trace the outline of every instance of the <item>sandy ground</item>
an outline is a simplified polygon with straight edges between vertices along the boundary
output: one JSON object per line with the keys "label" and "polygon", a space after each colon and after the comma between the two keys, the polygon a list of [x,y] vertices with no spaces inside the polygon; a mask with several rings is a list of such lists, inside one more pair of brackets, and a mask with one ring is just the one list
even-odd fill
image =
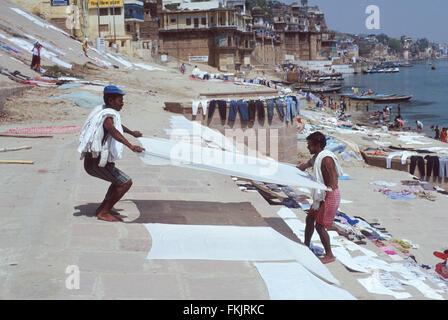
{"label": "sandy ground", "polygon": [[[153,241],[142,224],[155,223],[258,226],[269,226],[294,241],[301,243],[277,214],[280,206],[271,206],[257,193],[241,192],[231,177],[170,166],[146,166],[127,149],[118,166],[133,178],[134,186],[116,208],[123,214],[125,223],[109,223],[97,220],[93,212],[102,200],[108,184],[86,175],[76,150],[79,133],[39,139],[0,138],[0,147],[32,146],[31,150],[1,153],[1,160],[33,160],[33,165],[0,165],[0,174],[3,188],[0,197],[0,298],[9,299],[269,299],[266,286],[254,266],[246,261],[179,260],[146,260]],[[369,182],[380,180],[395,182],[400,190],[400,181],[412,179],[409,173],[368,166],[362,162],[342,163],[345,173],[355,180],[339,181],[342,198],[353,202],[341,205],[341,209],[349,215],[376,221],[397,239],[409,239],[420,248],[408,250],[420,264],[433,266],[440,261],[432,253],[447,246],[445,238],[447,197],[434,192],[437,201],[419,199],[402,201],[388,199]],[[188,78],[193,66],[187,65],[186,75],[179,74],[177,60],[158,66],[166,71],[152,71],[115,69],[91,70],[83,76],[87,79],[125,86],[125,106],[121,112],[123,124],[148,136],[167,137],[165,131],[173,114],[163,110],[165,101],[188,101],[205,92],[263,90],[267,87],[246,87],[228,83],[193,81]],[[0,131],[38,126],[82,125],[90,110],[64,100],[48,99],[77,89],[60,89],[35,87],[19,96],[7,99],[0,125]],[[326,266],[340,282],[340,286],[357,298],[367,300],[394,299],[390,296],[369,293],[356,281],[366,275],[350,271],[337,261]],[[81,271],[81,290],[68,290],[65,284],[69,265],[78,265]],[[333,134],[338,137],[354,142],[362,149],[372,144],[355,135]],[[298,163],[310,158],[304,142],[298,142]],[[368,241],[365,247],[377,253],[384,261],[392,262],[389,257]],[[405,290],[413,295],[410,299],[427,299],[411,286]],[[293,209],[299,219],[305,221],[305,211]],[[9,66],[28,72],[27,66],[19,64]],[[215,71],[211,67],[199,65],[202,70]],[[11,84],[9,80],[1,75],[2,83]],[[155,97],[144,90],[157,90]]]}
{"label": "sandy ground", "polygon": [[[92,219],[92,213],[107,187],[105,183],[92,179],[85,174],[76,152],[77,134],[71,135],[56,135],[51,139],[28,139],[0,138],[2,148],[29,144],[33,149],[1,154],[3,159],[35,160],[33,165],[4,165],[0,168],[7,191],[1,195],[2,237],[10,240],[3,242],[2,254],[5,259],[2,268],[3,285],[0,291],[2,297],[12,298],[77,297],[63,289],[61,268],[75,261],[88,269],[83,273],[88,280],[88,290],[78,297],[113,298],[204,299],[209,294],[216,299],[229,298],[268,299],[267,292],[253,268],[246,265],[230,266],[226,263],[208,269],[200,276],[187,270],[195,267],[195,262],[163,262],[168,269],[183,270],[176,278],[180,283],[171,283],[163,277],[157,280],[171,288],[181,285],[190,288],[184,293],[154,292],[145,287],[136,293],[130,287],[123,294],[117,291],[122,281],[138,282],[139,277],[148,277],[148,271],[162,266],[147,265],[144,258],[151,245],[140,224],[110,224]],[[372,167],[361,162],[343,163],[345,173],[356,180],[340,181],[342,198],[354,202],[341,205],[341,209],[350,216],[360,216],[368,220],[375,219],[397,239],[408,239],[419,245],[419,249],[409,249],[419,263],[433,266],[440,261],[431,254],[445,245],[444,218],[448,198],[437,193],[435,203],[425,199],[404,201],[390,200],[368,183],[377,180],[385,180],[397,183],[411,178],[408,173]],[[177,223],[169,217],[150,218],[148,208],[138,203],[146,201],[175,201],[195,207],[190,201],[207,201],[212,208],[215,202],[222,205],[228,202],[249,202],[260,216],[285,236],[293,237],[285,226],[276,222],[278,207],[268,205],[261,195],[241,192],[229,177],[201,172],[199,177],[195,171],[172,167],[146,167],[127,150],[119,166],[134,178],[134,190],[116,207],[127,213],[127,221],[160,222]],[[199,92],[212,92],[238,90],[254,90],[226,83],[208,83],[193,81],[175,71],[165,72],[122,72],[114,70],[87,76],[93,80],[115,79],[114,83],[126,86],[125,107],[121,112],[124,124],[149,136],[167,137],[164,131],[172,114],[163,110],[163,101],[191,100]],[[4,107],[10,117],[0,124],[0,131],[15,128],[54,125],[82,125],[90,109],[79,107],[68,101],[47,99],[78,88],[65,90],[35,87],[18,97],[10,98]],[[329,270],[342,282],[341,286],[360,299],[391,299],[390,296],[369,294],[355,279],[361,277],[337,263],[328,264]],[[121,267],[113,263],[121,259],[137,265],[143,264],[145,271],[135,271],[127,278],[120,273]],[[244,272],[244,280],[258,284],[245,294],[235,292],[232,283]],[[299,142],[298,162],[304,161],[310,158],[304,142]],[[225,279],[205,280],[203,274],[214,275],[213,268],[227,275]],[[34,290],[19,290],[24,276],[35,284]],[[25,265],[33,258],[40,262],[41,271],[32,271]],[[100,257],[111,261],[114,269],[103,271]],[[213,225],[221,219],[211,212],[206,221]],[[225,290],[218,293],[211,290],[212,283],[224,286]],[[237,270],[238,276],[232,280],[227,278],[229,270]],[[419,292],[410,288],[414,299],[425,299]],[[156,97],[136,90],[158,90]],[[368,141],[350,137],[355,142],[367,147]],[[373,244],[368,242],[366,247],[381,254]],[[298,217],[304,221],[305,213],[299,209]],[[195,290],[192,279],[201,279]],[[194,187],[185,190],[184,183]],[[245,223],[251,225],[255,222],[250,219]],[[55,266],[60,269],[56,272],[52,271]],[[17,236],[15,245],[12,241]]]}

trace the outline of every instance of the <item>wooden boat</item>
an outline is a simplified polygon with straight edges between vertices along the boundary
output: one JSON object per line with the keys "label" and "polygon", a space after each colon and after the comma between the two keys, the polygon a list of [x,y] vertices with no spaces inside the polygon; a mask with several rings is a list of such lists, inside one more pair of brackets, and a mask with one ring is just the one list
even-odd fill
{"label": "wooden boat", "polygon": [[402,102],[409,101],[412,97],[413,96],[405,95],[390,95],[392,96],[376,97],[371,99],[373,102],[378,103],[389,103]]}
{"label": "wooden boat", "polygon": [[434,64],[432,64],[431,67],[432,70],[435,70],[436,68]]}
{"label": "wooden boat", "polygon": [[294,89],[299,90],[300,90],[304,92],[318,93],[337,92],[341,90],[342,88],[342,86],[332,86],[314,87],[299,86]]}
{"label": "wooden boat", "polygon": [[300,83],[301,84],[305,84],[306,86],[306,84],[310,85],[317,84],[319,85],[324,83],[325,82],[324,80],[316,79],[312,79],[308,80],[305,80]]}
{"label": "wooden boat", "polygon": [[354,100],[371,100],[375,99],[391,97],[391,96],[395,96],[395,94],[380,94],[372,93],[370,94],[366,94],[362,95],[356,94],[342,94],[340,95]]}

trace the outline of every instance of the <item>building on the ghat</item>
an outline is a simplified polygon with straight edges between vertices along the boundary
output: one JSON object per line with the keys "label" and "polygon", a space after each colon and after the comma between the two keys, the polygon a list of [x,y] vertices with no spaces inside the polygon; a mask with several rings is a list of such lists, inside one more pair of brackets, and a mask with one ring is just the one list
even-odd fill
{"label": "building on the ghat", "polygon": [[[105,48],[145,58],[154,57],[162,54],[194,63],[203,63],[216,67],[222,71],[243,70],[254,65],[275,65],[286,62],[330,60],[336,54],[334,33],[328,31],[324,15],[317,6],[309,6],[306,0],[288,5],[277,1],[271,2],[271,11],[267,12],[259,7],[249,8],[246,0],[214,0],[189,2],[183,0],[12,0],[68,32],[81,40],[87,38],[94,44],[97,38],[103,38]],[[77,23],[67,24],[71,17],[78,18]]]}
{"label": "building on the ghat", "polygon": [[159,32],[160,50],[172,56],[192,62],[198,62],[207,63],[223,71],[237,70],[250,64],[250,56],[254,48],[254,36],[251,27],[251,16],[247,14],[244,1],[229,1],[225,4],[217,0],[210,1],[186,3],[173,1],[171,2],[165,1],[163,11],[161,15]]}

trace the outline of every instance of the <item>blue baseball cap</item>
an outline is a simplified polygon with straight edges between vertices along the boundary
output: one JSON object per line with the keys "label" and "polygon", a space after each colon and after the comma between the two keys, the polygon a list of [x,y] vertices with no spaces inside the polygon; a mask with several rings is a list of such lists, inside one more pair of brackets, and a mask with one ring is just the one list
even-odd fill
{"label": "blue baseball cap", "polygon": [[117,86],[113,85],[109,85],[104,88],[104,94],[116,94],[125,95],[125,93],[120,89]]}

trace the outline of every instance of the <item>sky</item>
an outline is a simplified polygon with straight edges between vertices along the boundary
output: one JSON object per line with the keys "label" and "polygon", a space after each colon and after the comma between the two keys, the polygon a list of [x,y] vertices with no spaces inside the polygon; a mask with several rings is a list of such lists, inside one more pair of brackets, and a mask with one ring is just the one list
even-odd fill
{"label": "sky", "polygon": [[[423,38],[440,43],[448,43],[448,0],[427,0],[423,1],[411,0],[308,0],[309,5],[317,5],[325,15],[327,25],[330,30],[334,30],[346,33],[359,34],[374,34],[385,33],[390,37],[399,38],[403,35],[407,35],[414,39]],[[370,5],[376,5],[379,10],[379,30],[366,28],[366,19],[371,15],[366,13],[366,8]],[[297,1],[300,5],[300,0],[279,0],[285,3],[289,4]]]}

